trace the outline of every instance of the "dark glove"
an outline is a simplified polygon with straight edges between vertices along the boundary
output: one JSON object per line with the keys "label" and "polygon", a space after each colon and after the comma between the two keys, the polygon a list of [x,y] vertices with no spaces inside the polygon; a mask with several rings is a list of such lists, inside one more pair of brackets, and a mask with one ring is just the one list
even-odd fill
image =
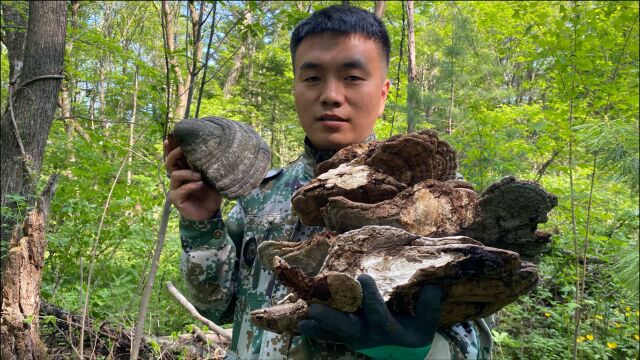
{"label": "dark glove", "polygon": [[376,286],[375,281],[369,275],[363,274],[358,277],[363,293],[362,313],[355,314],[342,312],[321,304],[312,304],[309,308],[309,318],[298,322],[298,331],[302,334],[323,342],[343,343],[350,348],[368,355],[375,353],[366,349],[378,348],[387,346],[404,348],[418,348],[425,349],[422,358],[424,358],[433,339],[438,326],[441,314],[441,292],[439,287],[428,285],[422,289],[415,307],[415,315],[395,315],[390,313]]}

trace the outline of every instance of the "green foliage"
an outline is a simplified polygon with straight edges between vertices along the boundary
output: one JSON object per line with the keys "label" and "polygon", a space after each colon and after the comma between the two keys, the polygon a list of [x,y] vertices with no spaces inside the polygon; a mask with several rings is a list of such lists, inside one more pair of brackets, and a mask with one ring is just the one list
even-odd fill
{"label": "green foliage", "polygon": [[[406,131],[408,111],[417,113],[417,129],[434,128],[458,150],[460,171],[479,191],[506,175],[536,180],[560,199],[543,228],[553,234],[553,244],[540,265],[541,282],[534,292],[499,312],[494,333],[496,359],[571,359],[573,340],[577,335],[579,359],[638,358],[638,208],[639,160],[638,6],[637,2],[415,2],[417,75],[416,108],[407,109],[407,35],[403,25],[403,2],[386,2],[384,19],[393,42],[388,77],[393,81],[384,113],[374,128],[379,140]],[[158,3],[150,2],[80,2],[76,26],[69,25],[67,39],[72,48],[67,54],[65,72],[75,121],[90,136],[88,141],[56,120],[49,136],[40,188],[50,173],[61,173],[49,220],[47,257],[42,289],[44,298],[75,312],[81,312],[89,267],[94,265],[89,315],[131,326],[137,317],[138,304],[157,236],[158,222],[168,183],[162,165],[162,137],[165,117],[177,104],[175,76],[172,72],[168,109],[165,59]],[[272,167],[284,166],[300,154],[304,134],[297,121],[291,85],[293,78],[288,43],[291,29],[312,11],[341,1],[233,2],[218,2],[206,85],[199,95],[201,72],[197,76],[191,112],[195,116],[195,98],[202,97],[199,116],[223,116],[253,125],[273,151]],[[148,333],[175,334],[195,321],[164,290],[165,280],[182,287],[179,266],[181,251],[175,212],[170,223],[146,323]],[[180,14],[175,21],[178,62],[185,77],[194,39],[187,32],[187,2],[179,2]],[[136,67],[139,83],[132,159],[116,181],[116,174],[130,147],[129,134]],[[225,95],[224,90],[240,46],[247,47],[240,64],[240,75]],[[9,65],[5,51],[1,52],[1,100],[6,103]],[[576,307],[582,315],[578,335],[574,333]],[[204,25],[205,52],[211,26],[209,17]],[[353,2],[372,11],[373,1]],[[108,205],[99,238],[98,230],[107,201]],[[98,241],[96,258],[91,259],[91,247]],[[240,21],[245,10],[251,13],[250,21]],[[228,213],[234,202],[225,202],[224,211]],[[577,288],[584,278],[584,294]]]}

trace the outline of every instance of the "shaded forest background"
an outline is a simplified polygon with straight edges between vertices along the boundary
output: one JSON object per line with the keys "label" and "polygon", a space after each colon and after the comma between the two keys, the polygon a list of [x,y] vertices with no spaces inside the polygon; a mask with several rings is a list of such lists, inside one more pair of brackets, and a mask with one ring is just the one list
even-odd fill
{"label": "shaded forest background", "polygon": [[[533,293],[499,312],[494,333],[496,359],[570,359],[575,345],[578,358],[639,358],[638,311],[639,59],[638,2],[412,2],[387,1],[383,17],[393,42],[388,76],[393,82],[386,108],[374,131],[380,140],[413,129],[434,128],[458,150],[460,172],[479,190],[507,175],[536,180],[560,199],[544,229],[553,233],[553,244],[540,265],[542,281]],[[37,188],[42,189],[51,173],[61,174],[50,209],[42,297],[58,306],[80,314],[89,291],[89,316],[133,327],[155,243],[168,182],[162,163],[162,137],[181,117],[221,116],[251,124],[272,147],[274,168],[283,166],[300,155],[304,133],[298,125],[293,103],[289,37],[294,26],[313,11],[341,1],[240,2],[228,1],[151,2],[71,1],[68,8],[64,78]],[[167,292],[163,283],[171,281],[183,290],[179,266],[181,252],[176,211],[172,214],[145,325],[146,333],[167,335],[184,332],[196,322]],[[3,215],[22,222],[28,201],[12,194],[10,206],[2,208]],[[1,77],[2,111],[6,111],[10,66],[3,38]],[[25,2],[3,2],[3,17],[8,5],[25,12]],[[350,2],[373,12],[374,1]],[[3,33],[13,25],[3,19]]]}

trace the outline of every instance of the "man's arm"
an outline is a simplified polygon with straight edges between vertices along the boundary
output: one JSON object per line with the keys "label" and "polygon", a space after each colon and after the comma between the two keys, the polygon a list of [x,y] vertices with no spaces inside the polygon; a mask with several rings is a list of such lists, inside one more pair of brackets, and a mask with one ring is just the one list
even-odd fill
{"label": "man's arm", "polygon": [[230,213],[225,224],[219,213],[211,220],[193,221],[180,217],[180,234],[183,251],[181,262],[181,268],[192,303],[204,316],[216,322],[225,322],[230,321],[232,316],[237,274],[236,257],[236,246],[235,241],[242,240],[242,234],[237,231],[243,229],[244,217],[241,205],[237,205]]}

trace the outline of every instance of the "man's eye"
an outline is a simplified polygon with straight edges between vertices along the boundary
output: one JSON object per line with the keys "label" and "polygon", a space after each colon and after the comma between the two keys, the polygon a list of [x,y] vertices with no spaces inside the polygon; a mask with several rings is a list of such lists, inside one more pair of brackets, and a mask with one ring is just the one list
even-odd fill
{"label": "man's eye", "polygon": [[304,78],[303,81],[306,82],[316,82],[320,80],[320,78],[316,76],[311,76]]}
{"label": "man's eye", "polygon": [[364,79],[360,77],[355,75],[351,75],[346,77],[346,80],[351,81],[360,81]]}

